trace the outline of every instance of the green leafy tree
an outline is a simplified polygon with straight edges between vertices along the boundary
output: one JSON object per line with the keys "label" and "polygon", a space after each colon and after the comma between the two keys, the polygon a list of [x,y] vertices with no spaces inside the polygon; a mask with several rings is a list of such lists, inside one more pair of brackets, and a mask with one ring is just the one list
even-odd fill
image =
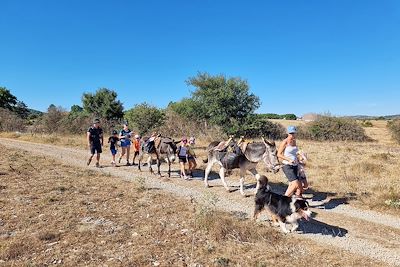
{"label": "green leafy tree", "polygon": [[98,90],[94,94],[90,93],[84,93],[82,97],[83,106],[83,110],[90,114],[95,115],[93,116],[100,118],[108,120],[106,121],[117,120],[123,118],[123,106],[121,102],[117,98],[117,92],[113,91],[106,88],[102,88]]}
{"label": "green leafy tree", "polygon": [[17,103],[17,97],[16,97],[13,95],[11,93],[6,87],[0,87],[0,108],[4,108],[13,111],[14,108]]}
{"label": "green leafy tree", "polygon": [[204,115],[205,111],[203,109],[203,105],[198,101],[197,101],[192,98],[184,98],[180,101],[176,102],[170,102],[167,108],[175,112],[185,118],[193,120],[198,120],[201,115],[199,117],[199,113],[203,113]]}
{"label": "green leafy tree", "polygon": [[225,132],[229,132],[231,128],[244,122],[249,115],[254,113],[254,112],[260,105],[260,101],[258,97],[249,92],[249,87],[248,82],[239,78],[227,78],[223,75],[212,76],[207,73],[200,73],[195,77],[188,78],[187,84],[195,87],[197,89],[192,92],[192,98],[195,102],[200,103],[201,109],[197,111],[198,117],[207,120],[212,124],[215,124],[221,126]]}
{"label": "green leafy tree", "polygon": [[155,129],[159,128],[165,122],[166,116],[164,111],[159,109],[158,108],[147,103],[140,103],[142,104],[137,104],[131,109],[125,112],[125,119],[136,129],[142,134],[146,134]]}

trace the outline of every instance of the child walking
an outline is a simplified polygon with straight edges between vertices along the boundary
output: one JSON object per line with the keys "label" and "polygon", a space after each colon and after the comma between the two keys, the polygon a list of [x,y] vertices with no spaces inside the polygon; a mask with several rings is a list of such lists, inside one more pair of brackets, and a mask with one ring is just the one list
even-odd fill
{"label": "child walking", "polygon": [[112,161],[111,163],[114,168],[116,165],[115,159],[117,152],[117,142],[119,141],[118,132],[115,130],[112,131],[112,136],[109,137],[108,142],[109,144],[110,142],[110,150],[112,157]]}

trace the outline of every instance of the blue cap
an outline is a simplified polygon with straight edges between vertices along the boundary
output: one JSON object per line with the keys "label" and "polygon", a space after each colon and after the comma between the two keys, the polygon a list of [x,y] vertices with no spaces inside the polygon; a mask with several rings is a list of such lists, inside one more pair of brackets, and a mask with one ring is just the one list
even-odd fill
{"label": "blue cap", "polygon": [[287,128],[287,132],[288,134],[297,133],[297,128],[294,126],[288,126]]}

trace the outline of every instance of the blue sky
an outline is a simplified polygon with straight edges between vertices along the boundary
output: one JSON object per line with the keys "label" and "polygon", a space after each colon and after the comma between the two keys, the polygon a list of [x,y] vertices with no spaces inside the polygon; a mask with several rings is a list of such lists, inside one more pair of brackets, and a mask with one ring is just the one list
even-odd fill
{"label": "blue sky", "polygon": [[258,111],[264,113],[293,113],[300,115],[309,112],[329,112],[334,115],[376,115],[399,114],[400,84],[400,1],[358,0],[231,1],[199,0],[140,1],[60,0],[36,1],[0,0],[0,86],[4,86],[30,107],[44,111],[51,103],[67,108],[74,104],[81,104],[82,92],[95,92],[100,86],[115,90],[127,109],[138,103],[146,101],[160,107],[189,95],[192,89],[185,84],[187,78],[196,75],[198,71],[241,77],[248,80],[252,92],[260,97],[262,104]]}

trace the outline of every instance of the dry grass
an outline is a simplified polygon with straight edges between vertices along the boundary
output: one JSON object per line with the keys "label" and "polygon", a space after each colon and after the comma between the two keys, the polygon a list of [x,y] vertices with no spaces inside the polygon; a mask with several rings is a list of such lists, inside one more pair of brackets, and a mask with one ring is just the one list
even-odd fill
{"label": "dry grass", "polygon": [[[365,127],[366,133],[377,141],[364,143],[356,142],[318,142],[299,140],[298,143],[301,149],[307,152],[309,159],[307,172],[312,189],[317,192],[330,192],[341,197],[351,196],[352,203],[365,207],[389,212],[395,214],[399,214],[399,206],[388,204],[387,200],[392,200],[391,203],[397,203],[400,199],[400,185],[398,181],[400,174],[398,167],[400,163],[400,146],[393,141],[384,121],[372,121],[373,127]],[[86,148],[85,136],[33,135],[27,134],[1,133],[0,137],[17,138],[21,140],[73,147]],[[196,154],[201,159],[206,158],[206,148],[209,140],[197,140]],[[272,183],[287,182],[283,173],[279,171],[277,175],[267,174]],[[304,121],[272,120],[285,126],[292,125],[300,125],[305,123]],[[234,171],[231,176],[237,181],[238,172]],[[204,169],[205,165],[199,160],[199,168]],[[263,172],[262,164],[258,169]]]}
{"label": "dry grass", "polygon": [[299,266],[320,265],[343,266],[378,266],[376,262],[341,251],[321,247],[312,242],[294,236],[288,238],[269,227],[265,227],[229,214],[217,212],[214,205],[219,199],[212,195],[205,195],[205,202],[201,204],[189,199],[178,199],[158,191],[145,188],[142,181],[135,183],[127,182],[114,177],[89,170],[73,168],[41,156],[36,156],[5,148],[0,146],[3,153],[0,154],[0,247],[0,264],[13,266],[62,264],[66,266],[197,266],[281,266],[292,265],[294,261]]}

